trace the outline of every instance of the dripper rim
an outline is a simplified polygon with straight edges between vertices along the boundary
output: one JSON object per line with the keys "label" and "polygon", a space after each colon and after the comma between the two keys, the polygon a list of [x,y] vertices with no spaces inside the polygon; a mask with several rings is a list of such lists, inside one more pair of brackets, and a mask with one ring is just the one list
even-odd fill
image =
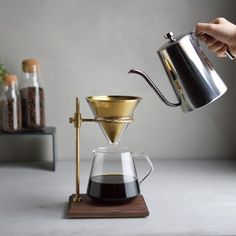
{"label": "dripper rim", "polygon": [[95,101],[110,102],[112,100],[114,102],[127,102],[136,100],[140,101],[142,98],[143,97],[128,95],[93,95],[95,96],[90,96],[86,97],[86,100],[91,101],[89,102]]}

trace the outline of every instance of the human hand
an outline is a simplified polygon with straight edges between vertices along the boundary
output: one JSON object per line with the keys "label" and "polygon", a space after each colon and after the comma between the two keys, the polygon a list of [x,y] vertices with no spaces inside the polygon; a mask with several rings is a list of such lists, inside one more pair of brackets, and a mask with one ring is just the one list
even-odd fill
{"label": "human hand", "polygon": [[235,56],[236,56],[236,25],[228,21],[224,18],[217,18],[208,23],[198,23],[196,26],[196,35],[200,37],[198,38],[205,43],[206,43],[210,51],[215,53],[219,57],[225,57],[227,49]]}

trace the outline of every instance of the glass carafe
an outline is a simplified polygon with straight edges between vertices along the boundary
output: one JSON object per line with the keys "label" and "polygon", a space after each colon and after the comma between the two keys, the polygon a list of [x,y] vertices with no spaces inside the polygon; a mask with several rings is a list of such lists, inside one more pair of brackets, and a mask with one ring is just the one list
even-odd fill
{"label": "glass carafe", "polygon": [[[116,145],[110,145],[106,147],[100,147],[93,151],[93,161],[88,185],[87,190],[87,194],[91,199],[111,203],[121,203],[126,202],[135,198],[140,194],[140,188],[139,184],[143,182],[150,174],[153,170],[153,166],[148,156],[144,153],[135,153],[124,147],[119,147]],[[147,162],[149,166],[149,170],[148,171],[143,178],[139,182],[137,175],[134,159],[138,156],[144,158]]]}

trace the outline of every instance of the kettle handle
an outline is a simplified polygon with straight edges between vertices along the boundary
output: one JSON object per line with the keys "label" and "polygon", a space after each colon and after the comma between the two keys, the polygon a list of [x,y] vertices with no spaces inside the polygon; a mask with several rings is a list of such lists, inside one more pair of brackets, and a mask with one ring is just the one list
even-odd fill
{"label": "kettle handle", "polygon": [[[229,45],[225,45],[227,46],[225,53],[227,57],[231,60],[235,60],[236,58],[231,52],[228,46]],[[199,46],[200,46],[199,42],[199,38],[197,37],[204,35],[209,36],[205,33],[201,32],[199,34],[195,35],[196,40]],[[192,31],[193,35],[194,35],[194,33],[196,32]]]}
{"label": "kettle handle", "polygon": [[137,156],[141,156],[144,157],[145,161],[146,160],[150,167],[149,171],[145,174],[145,175],[139,182],[140,184],[153,172],[154,168],[152,163],[150,159],[147,155],[147,154],[143,152],[141,153],[132,153],[133,157]]}
{"label": "kettle handle", "polygon": [[139,70],[136,70],[132,69],[127,73],[132,73],[137,74],[143,77],[146,81],[152,88],[164,103],[169,106],[173,107],[177,107],[181,105],[181,101],[179,97],[177,95],[178,101],[179,102],[175,103],[169,102],[157,87],[151,79],[147,74]]}

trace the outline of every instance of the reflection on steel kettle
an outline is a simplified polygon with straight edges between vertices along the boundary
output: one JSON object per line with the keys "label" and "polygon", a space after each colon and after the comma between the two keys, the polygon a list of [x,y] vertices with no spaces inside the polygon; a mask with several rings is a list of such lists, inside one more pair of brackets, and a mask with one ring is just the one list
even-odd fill
{"label": "reflection on steel kettle", "polygon": [[170,40],[160,48],[157,52],[173,87],[178,99],[178,102],[174,103],[168,101],[163,95],[147,74],[139,70],[130,69],[129,73],[133,73],[141,75],[160,97],[163,102],[170,106],[175,107],[180,106],[184,112],[188,112],[204,106],[214,101],[226,92],[227,88],[224,83],[214,69],[212,65],[200,48],[198,39],[193,32],[174,38],[173,33],[171,32],[165,35],[165,38]]}

